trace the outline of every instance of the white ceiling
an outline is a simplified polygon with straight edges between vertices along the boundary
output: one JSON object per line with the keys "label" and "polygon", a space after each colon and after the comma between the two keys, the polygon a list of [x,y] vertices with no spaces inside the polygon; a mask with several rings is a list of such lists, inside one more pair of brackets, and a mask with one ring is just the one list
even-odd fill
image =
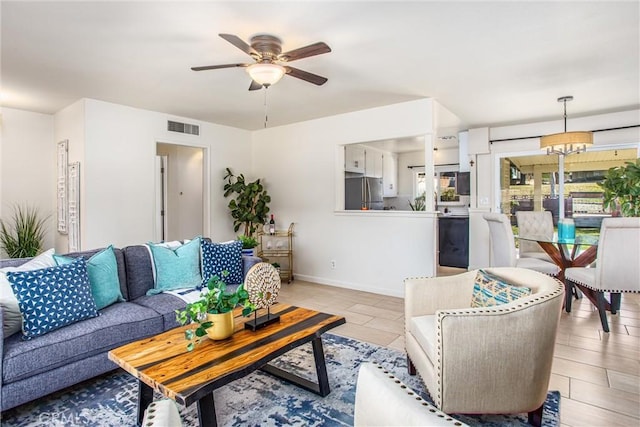
{"label": "white ceiling", "polygon": [[640,100],[640,10],[638,1],[564,2],[425,2],[323,1],[277,2],[185,2],[144,1],[132,2],[21,2],[1,1],[1,99],[4,106],[51,114],[83,97],[92,98],[247,129],[264,127],[264,91],[248,92],[249,76],[240,68],[193,72],[191,66],[251,61],[248,56],[218,36],[218,32],[235,34],[246,41],[256,33],[270,33],[282,38],[285,51],[323,40],[333,49],[331,53],[296,61],[292,66],[328,77],[329,82],[319,87],[288,76],[268,90],[269,127],[431,96],[460,117],[465,127],[510,124],[562,118],[562,107],[555,99],[566,94],[576,98],[567,108],[570,117],[639,108]]}

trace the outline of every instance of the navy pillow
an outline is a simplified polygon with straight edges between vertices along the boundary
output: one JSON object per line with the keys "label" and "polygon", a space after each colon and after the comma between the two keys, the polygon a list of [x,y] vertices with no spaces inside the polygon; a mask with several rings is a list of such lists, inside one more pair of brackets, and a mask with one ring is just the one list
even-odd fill
{"label": "navy pillow", "polygon": [[208,242],[203,239],[201,244],[202,252],[202,269],[203,285],[206,285],[211,277],[216,275],[222,279],[222,272],[226,270],[230,274],[223,280],[228,284],[239,284],[243,282],[242,242],[237,240],[221,243]]}
{"label": "navy pillow", "polygon": [[79,258],[71,263],[43,269],[21,272],[8,272],[7,277],[16,296],[23,319],[23,330],[24,338],[30,339],[79,321],[85,319],[97,316],[98,312],[92,294],[84,258]]}

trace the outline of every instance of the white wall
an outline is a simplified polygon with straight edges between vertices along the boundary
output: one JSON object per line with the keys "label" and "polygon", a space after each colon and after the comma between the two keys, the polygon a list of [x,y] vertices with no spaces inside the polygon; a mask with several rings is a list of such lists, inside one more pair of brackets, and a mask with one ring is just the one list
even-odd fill
{"label": "white wall", "polygon": [[45,250],[53,246],[56,227],[56,201],[55,197],[56,179],[56,155],[55,144],[52,138],[54,126],[53,116],[49,115],[7,108],[2,108],[0,155],[0,218],[9,221],[13,213],[14,204],[28,205],[37,209],[42,217],[48,216],[46,223],[47,231],[43,242]]}
{"label": "white wall", "polygon": [[[81,162],[82,183],[81,192],[82,249],[96,248],[111,244],[121,247],[126,245],[143,243],[154,239],[155,223],[155,159],[157,142],[195,146],[205,148],[205,168],[209,173],[209,179],[205,184],[205,190],[208,196],[206,232],[214,240],[227,240],[233,238],[232,223],[226,206],[228,202],[222,195],[224,168],[228,166],[240,170],[250,169],[251,141],[250,132],[237,129],[99,101],[86,99],[78,102],[84,106],[84,119],[77,118],[84,126],[84,158]],[[64,111],[56,115],[56,139],[69,138],[71,147],[79,124],[66,120]],[[182,134],[166,131],[168,119],[200,125],[200,136]]]}
{"label": "white wall", "polygon": [[[294,252],[294,273],[297,278],[328,284],[399,296],[403,295],[403,279],[410,276],[435,275],[435,221],[432,213],[384,212],[336,212],[342,180],[341,145],[345,144],[407,136],[432,136],[432,101],[427,99],[334,116],[255,132],[253,136],[253,176],[263,178],[272,198],[271,207],[280,228],[285,228],[291,222],[295,222]],[[336,270],[330,268],[330,260],[336,260]]]}

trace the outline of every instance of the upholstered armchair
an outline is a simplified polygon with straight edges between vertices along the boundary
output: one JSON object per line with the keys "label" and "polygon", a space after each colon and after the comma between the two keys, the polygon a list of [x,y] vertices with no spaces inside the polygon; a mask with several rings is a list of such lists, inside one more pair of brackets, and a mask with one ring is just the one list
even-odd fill
{"label": "upholstered armchair", "polygon": [[[552,240],[554,233],[554,227],[552,214],[548,211],[518,211],[515,213],[520,236],[543,236]],[[540,246],[536,241],[519,240],[519,254],[520,258],[537,258],[549,262],[553,262],[551,258]]]}
{"label": "upholstered armchair", "polygon": [[535,271],[519,268],[492,268],[485,271],[514,286],[530,288],[531,294],[501,305],[471,308],[477,270],[451,276],[428,278],[410,278],[405,280],[405,343],[410,373],[419,372],[436,406],[443,412],[453,414],[497,414],[528,413],[530,423],[540,425],[543,405],[547,394],[557,329],[564,295],[564,285],[556,279]]}
{"label": "upholstered armchair", "polygon": [[442,427],[462,427],[467,425],[444,413],[420,397],[412,390],[393,375],[378,364],[368,362],[361,365],[359,369],[356,391],[354,417],[354,427],[391,426],[419,426]]}
{"label": "upholstered armchair", "polygon": [[[600,232],[595,267],[575,267],[565,269],[565,282],[569,290],[576,284],[595,291],[597,306],[603,330],[609,332],[608,323],[605,306],[605,293],[610,293],[610,303],[611,313],[615,314],[620,309],[621,293],[626,292],[640,292],[640,218],[634,217],[623,218],[618,217],[603,219]],[[571,312],[571,300],[570,297],[567,301],[567,312]]]}
{"label": "upholstered armchair", "polygon": [[560,268],[553,262],[537,258],[518,258],[512,229],[508,218],[505,214],[499,213],[484,213],[483,218],[487,221],[490,233],[491,249],[491,267],[514,267],[525,268],[541,272],[545,274],[556,276],[560,273]]}

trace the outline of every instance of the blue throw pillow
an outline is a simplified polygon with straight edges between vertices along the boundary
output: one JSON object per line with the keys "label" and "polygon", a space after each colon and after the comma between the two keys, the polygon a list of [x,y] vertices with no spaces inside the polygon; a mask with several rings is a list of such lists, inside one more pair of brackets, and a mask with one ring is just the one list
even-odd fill
{"label": "blue throw pillow", "polygon": [[200,269],[200,243],[201,239],[199,237],[173,249],[160,244],[149,243],[148,246],[152,255],[155,271],[155,283],[154,288],[148,291],[146,295],[152,295],[171,290],[179,289],[200,287],[202,280]]}
{"label": "blue throw pillow", "polygon": [[211,277],[215,275],[222,278],[222,272],[226,271],[230,274],[223,280],[228,284],[241,284],[243,280],[242,249],[242,242],[237,240],[221,243],[214,243],[202,240],[202,274],[203,280],[202,284],[206,285]]}
{"label": "blue throw pillow", "polygon": [[[111,244],[110,246],[95,254],[86,261],[88,275],[92,293],[98,310],[99,310],[119,301],[124,301],[120,287],[117,262],[112,244]],[[54,255],[54,259],[58,265],[68,264],[74,261],[74,258],[58,255]]]}
{"label": "blue throw pillow", "polygon": [[510,303],[520,298],[527,296],[531,294],[531,289],[523,286],[517,286],[507,283],[502,279],[492,275],[481,269],[477,273],[474,283],[474,287],[472,296],[471,307],[488,307]]}
{"label": "blue throw pillow", "polygon": [[23,330],[24,338],[30,339],[79,321],[99,315],[92,295],[85,260],[80,258],[69,264],[24,272],[8,272],[7,277],[17,298],[21,313],[23,317]]}

